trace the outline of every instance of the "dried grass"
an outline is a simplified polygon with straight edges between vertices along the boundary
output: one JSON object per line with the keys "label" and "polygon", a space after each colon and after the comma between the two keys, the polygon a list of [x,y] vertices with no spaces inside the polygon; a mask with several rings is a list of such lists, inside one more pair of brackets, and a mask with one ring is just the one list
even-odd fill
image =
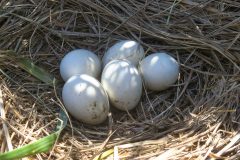
{"label": "dried grass", "polygon": [[[62,57],[70,50],[76,48],[85,48],[94,51],[101,57],[108,46],[120,39],[133,39],[139,41],[144,47],[147,54],[163,50],[167,51],[178,60],[181,65],[181,75],[176,86],[161,92],[150,92],[146,91],[139,106],[128,114],[112,109],[109,121],[99,126],[93,126],[85,125],[72,119],[73,128],[69,126],[65,129],[51,154],[41,154],[31,158],[36,159],[91,159],[101,152],[114,147],[114,156],[123,159],[201,159],[218,158],[237,159],[240,155],[239,131],[240,117],[239,103],[240,95],[240,38],[240,3],[236,0],[200,0],[196,1],[186,0],[171,0],[165,1],[149,0],[145,1],[141,0],[118,1],[114,0],[70,0],[66,1],[48,0],[17,0],[13,1],[1,0],[0,5],[0,50],[13,50],[18,54],[30,58],[37,64],[51,72],[60,82],[56,91],[59,98],[63,83],[59,75],[59,63]],[[51,133],[56,125],[60,104],[53,88],[40,82],[22,70],[10,61],[3,61],[0,57],[1,81],[5,109],[6,121],[1,120],[0,123],[7,124],[12,144],[14,148],[18,147]],[[0,129],[1,152],[8,150],[6,141],[4,139],[4,132]]]}

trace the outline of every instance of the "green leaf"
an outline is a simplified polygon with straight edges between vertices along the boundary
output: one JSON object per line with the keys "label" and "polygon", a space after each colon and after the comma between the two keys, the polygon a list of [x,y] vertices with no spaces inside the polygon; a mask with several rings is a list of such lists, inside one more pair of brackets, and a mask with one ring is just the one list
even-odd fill
{"label": "green leaf", "polygon": [[60,133],[61,132],[56,132],[50,135],[40,139],[32,143],[28,144],[24,146],[13,150],[6,153],[0,154],[0,159],[3,160],[10,160],[19,159],[27,156],[34,155],[38,154],[39,153],[47,152],[52,149]]}

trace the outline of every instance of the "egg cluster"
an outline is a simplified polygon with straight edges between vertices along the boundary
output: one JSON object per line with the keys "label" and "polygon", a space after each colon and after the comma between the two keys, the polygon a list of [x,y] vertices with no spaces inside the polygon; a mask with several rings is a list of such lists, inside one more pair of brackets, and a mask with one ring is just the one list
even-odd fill
{"label": "egg cluster", "polygon": [[144,48],[138,43],[131,40],[124,40],[117,43],[110,47],[104,55],[101,62],[97,55],[90,51],[83,49],[77,49],[70,52],[62,59],[60,66],[60,73],[65,83],[62,90],[62,97],[64,105],[70,114],[78,120],[88,124],[99,124],[106,120],[111,105],[120,110],[127,111],[136,107],[141,99],[143,82],[146,88],[150,90],[157,91],[165,90],[176,82],[179,74],[179,66],[176,60],[168,54],[160,52],[151,54],[144,58]]}

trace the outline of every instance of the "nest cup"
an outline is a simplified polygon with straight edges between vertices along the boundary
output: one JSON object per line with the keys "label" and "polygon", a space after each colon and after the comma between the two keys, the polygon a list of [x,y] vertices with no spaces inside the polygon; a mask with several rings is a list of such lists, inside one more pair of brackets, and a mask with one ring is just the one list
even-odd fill
{"label": "nest cup", "polygon": [[[74,119],[67,125],[61,134],[51,152],[32,155],[32,159],[58,159],[62,158],[79,159],[92,159],[102,153],[109,153],[108,157],[113,155],[113,148],[115,148],[114,155],[122,159],[194,159],[219,157],[220,158],[235,159],[239,156],[239,107],[240,87],[239,82],[240,66],[239,45],[240,47],[239,35],[240,29],[237,23],[240,5],[237,1],[142,1],[135,0],[129,1],[96,1],[92,0],[84,1],[24,1],[12,1],[2,0],[0,4],[1,8],[0,25],[0,71],[1,85],[5,121],[0,118],[0,123],[6,122],[10,137],[6,143],[6,132],[0,132],[1,152],[8,151],[9,144],[16,148],[54,132],[58,121],[60,108],[63,107],[61,101],[61,91],[63,84],[59,72],[59,63],[66,53],[76,48],[82,48],[90,50],[102,57],[108,48],[119,40],[130,39],[139,42],[144,48],[147,55],[156,52],[166,51],[178,61],[181,67],[180,76],[175,85],[166,90],[159,92],[144,90],[141,101],[135,109],[126,113],[113,109],[106,122],[98,126],[86,125]],[[54,87],[42,82],[27,68],[32,66],[30,62],[24,69],[22,58],[26,58],[55,77],[59,83]],[[11,57],[8,50],[15,51]],[[47,76],[42,79],[48,80]]]}

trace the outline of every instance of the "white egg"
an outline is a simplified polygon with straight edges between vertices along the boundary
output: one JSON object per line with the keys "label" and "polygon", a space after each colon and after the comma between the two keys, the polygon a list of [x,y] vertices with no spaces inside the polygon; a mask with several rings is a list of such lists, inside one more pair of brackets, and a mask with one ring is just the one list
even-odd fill
{"label": "white egg", "polygon": [[104,66],[109,62],[112,60],[119,59],[124,59],[128,60],[136,66],[138,65],[140,60],[144,57],[144,50],[143,48],[138,42],[130,40],[124,40],[115,44],[107,50],[107,51],[104,55],[102,61],[103,59],[103,64]]}
{"label": "white egg", "polygon": [[65,55],[60,64],[60,74],[64,81],[66,81],[72,76],[78,74],[86,74],[91,76],[95,78],[97,78],[100,76],[101,68],[101,63],[97,55],[90,51],[83,49],[78,49],[71,51]]}
{"label": "white egg", "polygon": [[139,66],[139,70],[142,75],[146,88],[147,88],[154,91],[159,91],[164,90],[168,88],[175,83],[178,77],[179,73],[179,66],[177,62],[174,58],[169,55],[165,53],[155,53],[146,57],[141,61]]}
{"label": "white egg", "polygon": [[113,60],[105,66],[104,70],[103,70],[101,78],[101,82],[109,97],[110,103],[117,108],[124,111],[134,109],[139,102],[141,98],[142,90],[142,80],[140,75],[138,71],[133,64],[132,65],[129,61],[123,60]]}
{"label": "white egg", "polygon": [[80,75],[76,75],[69,78],[68,80],[64,85],[62,92],[62,96],[63,102],[68,112],[74,117],[78,120],[88,124],[99,124],[106,120],[109,110],[109,103],[107,94],[104,90],[100,83],[94,78],[88,75],[84,74]]}

